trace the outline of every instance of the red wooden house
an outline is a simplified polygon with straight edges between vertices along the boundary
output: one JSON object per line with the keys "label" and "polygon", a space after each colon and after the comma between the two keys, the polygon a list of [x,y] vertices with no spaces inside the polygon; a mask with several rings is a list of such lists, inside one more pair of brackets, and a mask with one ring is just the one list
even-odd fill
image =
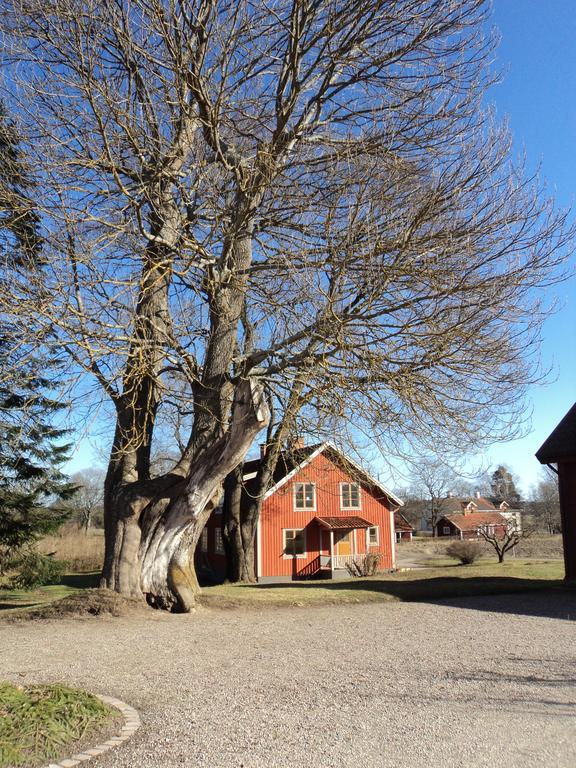
{"label": "red wooden house", "polygon": [[558,474],[558,484],[562,530],[565,570],[565,578],[570,581],[576,581],[576,402],[549,436],[536,454],[537,459],[543,464],[550,466]]}
{"label": "red wooden house", "polygon": [[398,542],[405,541],[412,541],[415,529],[404,516],[400,512],[396,511],[394,514],[394,521],[396,541]]}
{"label": "red wooden house", "polygon": [[[348,574],[346,564],[353,560],[363,560],[369,552],[380,555],[380,569],[393,569],[395,565],[395,541],[394,512],[404,503],[364,470],[329,443],[297,449],[282,455],[275,472],[272,486],[264,496],[255,542],[255,572],[259,582],[273,582],[304,578],[345,578]],[[213,575],[221,575],[225,565],[221,531],[221,515],[217,509],[210,518],[201,538],[196,554],[198,569],[209,568]],[[260,459],[244,464],[244,494],[248,499]]]}
{"label": "red wooden house", "polygon": [[491,535],[503,536],[506,532],[507,524],[506,512],[508,505],[504,503],[498,511],[493,503],[478,494],[473,500],[467,497],[449,497],[441,502],[442,508],[448,512],[439,519],[436,525],[436,533],[438,537],[446,536],[464,539],[476,539],[479,535],[479,529],[483,529]]}

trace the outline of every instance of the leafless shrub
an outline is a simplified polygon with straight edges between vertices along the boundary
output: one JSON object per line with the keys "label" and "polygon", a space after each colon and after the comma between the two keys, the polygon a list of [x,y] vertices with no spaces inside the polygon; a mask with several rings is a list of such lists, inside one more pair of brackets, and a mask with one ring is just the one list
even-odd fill
{"label": "leafless shrub", "polygon": [[351,576],[356,577],[362,577],[373,576],[378,572],[382,556],[380,553],[370,553],[362,557],[357,557],[346,563],[346,567]]}
{"label": "leafless shrub", "polygon": [[446,549],[446,553],[448,556],[459,560],[461,564],[466,565],[474,563],[482,554],[482,547],[478,542],[471,540],[461,540],[450,543]]}

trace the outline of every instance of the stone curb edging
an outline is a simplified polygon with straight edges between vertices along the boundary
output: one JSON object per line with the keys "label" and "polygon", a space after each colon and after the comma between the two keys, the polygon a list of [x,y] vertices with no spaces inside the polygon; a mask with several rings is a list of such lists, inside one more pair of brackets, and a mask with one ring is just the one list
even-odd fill
{"label": "stone curb edging", "polygon": [[72,768],[94,757],[98,756],[123,743],[129,739],[141,725],[140,717],[137,711],[132,707],[116,698],[102,695],[95,694],[102,702],[119,710],[124,717],[125,721],[118,736],[112,737],[103,743],[67,758],[55,763],[51,763],[44,768]]}

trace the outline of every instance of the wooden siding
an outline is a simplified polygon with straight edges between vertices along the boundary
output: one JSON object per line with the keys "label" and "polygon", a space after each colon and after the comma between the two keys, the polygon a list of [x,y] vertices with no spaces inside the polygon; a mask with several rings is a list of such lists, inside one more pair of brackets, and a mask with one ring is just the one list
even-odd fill
{"label": "wooden siding", "polygon": [[[460,537],[460,530],[449,521],[445,519],[441,519],[436,525],[436,533],[437,537],[452,537],[456,536]],[[444,533],[444,527],[450,527],[450,533]]]}
{"label": "wooden siding", "polygon": [[576,580],[576,461],[558,461],[558,470],[559,489],[565,572],[565,579],[570,580]]}
{"label": "wooden siding", "polygon": [[[308,465],[298,472],[286,483],[264,501],[260,518],[260,528],[257,544],[260,548],[258,560],[260,565],[259,577],[296,577],[314,574],[315,564],[319,564],[320,555],[330,555],[330,532],[322,529],[313,519],[317,516],[359,516],[379,528],[379,546],[370,547],[368,551],[382,553],[381,568],[388,569],[393,567],[391,516],[387,501],[361,484],[361,494],[360,509],[342,509],[340,483],[357,482],[327,458],[324,454],[320,454]],[[306,534],[306,555],[302,557],[287,557],[283,551],[283,533],[284,529],[304,529]],[[316,487],[316,508],[312,510],[294,510],[294,483],[314,483]],[[354,532],[357,554],[366,553],[366,529],[358,529]]]}

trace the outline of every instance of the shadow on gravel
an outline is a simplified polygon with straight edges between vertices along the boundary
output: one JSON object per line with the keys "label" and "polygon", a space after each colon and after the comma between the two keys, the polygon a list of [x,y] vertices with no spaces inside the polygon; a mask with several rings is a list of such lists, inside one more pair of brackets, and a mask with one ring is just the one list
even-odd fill
{"label": "shadow on gravel", "polygon": [[534,591],[511,594],[501,594],[483,595],[452,598],[429,601],[441,605],[456,608],[465,608],[473,610],[548,618],[572,621],[576,621],[576,588],[568,586],[559,586],[552,589],[547,588]]}
{"label": "shadow on gravel", "polygon": [[[491,669],[480,669],[472,673],[450,673],[450,679],[455,681],[495,683],[499,685],[508,682],[529,687],[536,685],[554,688],[576,687],[576,663],[565,660],[557,660],[541,658],[535,658],[528,656],[506,658],[501,668],[497,670]],[[537,675],[526,671],[527,665],[540,670]],[[569,706],[576,707],[576,703]]]}

